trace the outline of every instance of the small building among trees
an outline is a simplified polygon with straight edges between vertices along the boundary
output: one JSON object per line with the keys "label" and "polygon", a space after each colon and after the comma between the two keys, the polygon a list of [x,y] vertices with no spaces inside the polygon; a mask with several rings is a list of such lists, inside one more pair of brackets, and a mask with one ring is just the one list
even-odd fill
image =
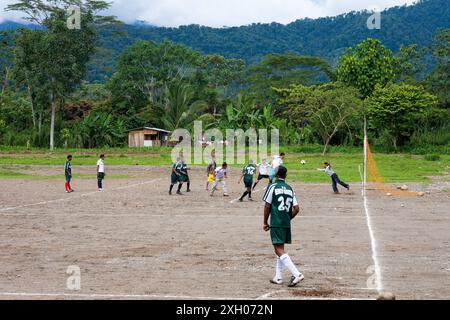
{"label": "small building among trees", "polygon": [[138,128],[130,130],[128,136],[128,143],[129,147],[154,147],[167,146],[169,138],[170,131],[165,130],[156,128],[143,127],[145,128]]}

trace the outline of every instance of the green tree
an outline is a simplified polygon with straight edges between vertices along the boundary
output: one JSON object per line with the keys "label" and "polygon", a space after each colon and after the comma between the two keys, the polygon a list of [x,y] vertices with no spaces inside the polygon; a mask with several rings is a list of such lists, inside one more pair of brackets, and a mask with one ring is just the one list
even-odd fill
{"label": "green tree", "polygon": [[279,103],[286,106],[285,115],[290,119],[303,127],[310,126],[313,131],[320,136],[324,147],[323,152],[325,155],[333,138],[337,135],[339,131],[346,127],[351,119],[360,116],[362,111],[362,102],[356,89],[347,87],[339,83],[333,83],[331,84],[321,85],[310,87],[299,85],[294,85],[287,89],[277,89],[280,99]]}
{"label": "green tree", "polygon": [[213,54],[209,55],[203,56],[201,60],[200,71],[196,80],[196,86],[198,91],[202,93],[201,99],[205,100],[208,103],[209,109],[215,116],[217,114],[220,108],[228,98],[232,84],[238,79],[245,66],[245,62],[240,59],[228,59],[220,55]]}
{"label": "green tree", "polygon": [[183,128],[187,129],[191,129],[195,120],[197,120],[203,113],[206,108],[206,105],[203,101],[195,100],[195,93],[190,85],[179,82],[177,83],[172,83],[167,89],[165,97],[162,103],[158,104],[156,111],[157,118],[159,122],[158,125],[167,130],[172,131]]}
{"label": "green tree", "polygon": [[399,144],[405,142],[417,128],[420,123],[427,115],[427,113],[435,107],[437,103],[437,98],[433,95],[425,91],[422,87],[403,84],[392,84],[385,87],[377,86],[373,95],[368,101],[367,112],[371,126],[380,132],[382,130],[388,133],[396,150]]}
{"label": "green tree", "polygon": [[1,31],[0,34],[0,93],[4,93],[7,87],[10,80],[13,67],[13,54],[14,38],[15,32],[11,31]]}
{"label": "green tree", "polygon": [[172,84],[180,81],[189,82],[195,77],[200,62],[201,54],[189,48],[181,45],[166,41],[161,43],[157,43],[152,41],[139,41],[126,49],[120,57],[118,63],[116,72],[111,78],[108,84],[108,88],[112,93],[113,103],[117,104],[119,108],[117,111],[122,113],[126,110],[138,111],[148,105],[153,105],[160,102],[164,99],[166,87]]}
{"label": "green tree", "polygon": [[349,48],[345,54],[340,59],[338,65],[338,80],[343,83],[354,87],[358,89],[363,98],[371,96],[374,90],[377,85],[384,86],[393,80],[395,75],[394,60],[392,51],[383,46],[379,40],[368,38],[354,48]]}
{"label": "green tree", "polygon": [[[39,78],[46,84],[51,103],[50,142],[50,150],[54,149],[54,139],[56,112],[60,102],[80,84],[85,74],[88,61],[95,51],[95,44],[97,36],[96,29],[99,25],[115,22],[114,17],[97,15],[98,12],[109,8],[110,4],[100,0],[54,0],[49,2],[42,0],[21,0],[11,5],[7,6],[7,10],[14,11],[21,11],[27,14],[27,19],[41,25],[44,29],[39,31],[42,35],[37,46],[37,60],[31,63],[38,63],[37,68],[28,68],[33,72],[41,74],[33,79]],[[67,28],[67,9],[69,5],[78,5],[81,10],[81,30]]]}
{"label": "green tree", "polygon": [[126,130],[122,120],[110,114],[102,112],[92,112],[80,122],[73,126],[65,136],[70,135],[69,141],[72,146],[80,148],[116,147],[125,145],[126,139]]}
{"label": "green tree", "polygon": [[329,64],[321,58],[309,56],[303,56],[293,53],[285,54],[270,54],[264,57],[260,63],[249,68],[247,71],[244,85],[248,87],[248,92],[255,98],[258,103],[270,103],[276,101],[276,95],[271,88],[286,88],[293,84],[311,85],[335,79],[335,75],[333,70]]}
{"label": "green tree", "polygon": [[441,29],[435,37],[434,52],[434,56],[436,60],[436,66],[427,77],[426,81],[427,87],[430,91],[438,96],[440,103],[443,107],[450,108],[450,37],[450,29]]}
{"label": "green tree", "polygon": [[425,70],[425,65],[423,62],[423,58],[427,51],[426,49],[419,49],[418,45],[414,44],[406,46],[402,45],[399,50],[394,56],[395,74],[395,78],[396,82],[400,83],[417,84],[420,80],[420,74]]}

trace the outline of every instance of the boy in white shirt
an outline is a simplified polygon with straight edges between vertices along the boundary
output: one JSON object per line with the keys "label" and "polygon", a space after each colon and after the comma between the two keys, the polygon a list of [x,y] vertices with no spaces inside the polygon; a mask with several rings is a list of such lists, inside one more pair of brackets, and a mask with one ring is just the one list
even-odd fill
{"label": "boy in white shirt", "polygon": [[103,189],[102,181],[104,180],[105,176],[105,172],[104,163],[105,155],[101,153],[100,158],[97,162],[97,171],[98,189],[100,191],[104,190]]}
{"label": "boy in white shirt", "polygon": [[332,187],[335,194],[339,194],[339,191],[337,185],[339,184],[348,190],[350,190],[350,186],[346,183],[340,180],[339,176],[336,174],[332,168],[331,164],[329,162],[325,162],[324,165],[324,169],[318,169],[319,171],[323,171],[329,175],[331,177],[332,181]]}
{"label": "boy in white shirt", "polygon": [[217,187],[221,182],[222,186],[224,198],[229,196],[227,192],[226,182],[227,176],[227,164],[228,163],[224,162],[221,168],[217,168],[215,172],[215,179],[214,184],[210,193],[211,198],[212,197],[217,188]]}
{"label": "boy in white shirt", "polygon": [[285,153],[282,153],[278,156],[274,156],[273,162],[272,163],[272,167],[270,170],[269,177],[270,183],[272,183],[276,176],[277,171],[280,166],[283,166],[284,163]]}
{"label": "boy in white shirt", "polygon": [[256,187],[259,182],[264,179],[270,179],[269,175],[269,171],[271,167],[270,163],[268,163],[266,159],[263,159],[261,164],[258,164],[258,165],[259,172],[257,180],[254,184],[252,189],[255,190]]}

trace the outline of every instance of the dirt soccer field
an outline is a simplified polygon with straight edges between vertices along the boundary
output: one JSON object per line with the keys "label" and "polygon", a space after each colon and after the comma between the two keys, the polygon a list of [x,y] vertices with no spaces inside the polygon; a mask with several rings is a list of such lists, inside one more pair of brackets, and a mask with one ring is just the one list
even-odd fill
{"label": "dirt soccer field", "polygon": [[[301,204],[301,216],[293,222],[293,245],[287,247],[288,252],[307,278],[295,289],[269,284],[274,274],[275,259],[268,234],[262,231],[262,201],[238,203],[235,199],[240,196],[243,186],[237,185],[238,171],[234,170],[227,181],[232,197],[224,199],[220,191],[211,199],[204,189],[204,169],[194,169],[191,175],[193,193],[180,196],[168,196],[169,170],[160,168],[130,167],[113,167],[108,172],[116,174],[129,174],[129,179],[105,180],[105,192],[96,192],[96,180],[81,179],[73,182],[75,193],[65,194],[63,180],[0,180],[0,299],[239,299],[372,299],[378,297],[378,290],[393,292],[400,299],[450,299],[450,200],[447,186],[426,186],[433,191],[422,198],[390,198],[375,191],[368,191],[365,207],[360,185],[352,185],[352,191],[334,195],[329,184],[293,184]],[[66,287],[68,266],[78,266],[81,271],[81,291],[71,291]],[[60,168],[33,168],[40,174],[58,175]],[[260,200],[262,196],[262,184],[253,198]],[[77,172],[89,173],[93,169],[77,168]],[[377,282],[374,273],[381,276]]]}

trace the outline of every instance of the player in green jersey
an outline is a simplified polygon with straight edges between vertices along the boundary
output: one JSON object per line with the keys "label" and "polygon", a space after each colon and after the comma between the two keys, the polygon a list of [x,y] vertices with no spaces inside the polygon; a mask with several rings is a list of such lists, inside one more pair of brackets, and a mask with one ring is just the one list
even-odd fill
{"label": "player in green jersey", "polygon": [[171,179],[171,183],[169,191],[169,193],[171,196],[174,185],[178,183],[178,187],[177,192],[178,195],[181,195],[181,191],[182,183],[181,179],[182,171],[182,163],[181,158],[177,158],[177,160],[172,166]]}
{"label": "player in green jersey", "polygon": [[[268,187],[263,199],[265,201],[264,216],[264,224],[263,228],[267,233],[270,229],[271,238],[277,257],[275,277],[269,282],[280,285],[283,283],[282,278],[283,269],[286,267],[292,275],[289,285],[289,287],[293,287],[303,280],[304,276],[296,267],[289,256],[285,251],[285,244],[291,244],[291,220],[295,218],[299,212],[299,205],[293,190],[285,181],[287,174],[287,169],[281,165],[276,172],[276,181]],[[269,223],[270,216],[270,225]]]}
{"label": "player in green jersey", "polygon": [[66,160],[64,168],[65,174],[65,181],[66,179],[65,186],[66,192],[69,193],[74,192],[74,191],[71,187],[72,172],[71,167],[72,155],[68,155],[67,158],[67,162]]}
{"label": "player in green jersey", "polygon": [[190,170],[187,165],[184,159],[183,159],[181,163],[182,164],[181,167],[180,174],[181,172],[180,180],[182,183],[186,182],[187,184],[187,192],[191,192],[190,187],[190,181],[189,177],[188,170]]}
{"label": "player in green jersey", "polygon": [[257,172],[257,168],[254,164],[252,160],[250,160],[248,164],[244,166],[238,184],[240,184],[243,178],[246,190],[238,201],[243,202],[243,200],[248,194],[249,198],[249,201],[253,201],[252,196],[252,190],[253,178],[256,172]]}

